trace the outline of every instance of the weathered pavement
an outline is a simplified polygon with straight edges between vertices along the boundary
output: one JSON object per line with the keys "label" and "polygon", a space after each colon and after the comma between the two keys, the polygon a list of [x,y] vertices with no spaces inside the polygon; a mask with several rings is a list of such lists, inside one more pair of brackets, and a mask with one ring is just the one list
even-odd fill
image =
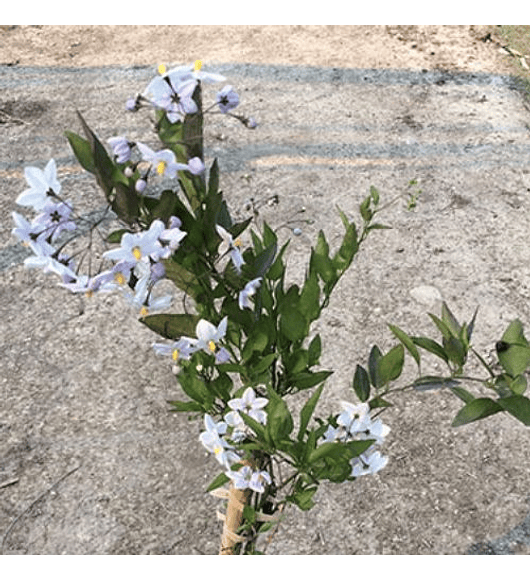
{"label": "weathered pavement", "polygon": [[[487,353],[512,318],[530,321],[530,251],[528,247],[530,174],[530,113],[511,78],[487,74],[437,71],[375,70],[230,64],[215,66],[241,94],[241,110],[259,120],[259,128],[252,132],[215,115],[207,129],[207,157],[218,157],[227,200],[243,215],[249,197],[260,203],[278,194],[279,206],[264,205],[263,214],[275,226],[298,224],[304,234],[292,240],[293,276],[303,272],[308,250],[320,227],[333,245],[341,228],[336,206],[355,219],[358,205],[373,184],[388,201],[401,192],[421,190],[419,206],[413,214],[394,204],[381,218],[394,229],[375,234],[338,291],[320,326],[330,345],[325,365],[336,370],[324,402],[331,408],[350,395],[348,385],[356,362],[366,359],[370,344],[390,345],[387,321],[419,333],[431,329],[425,313],[437,308],[423,289],[434,285],[461,318],[469,318],[478,304],[477,346]],[[52,554],[65,553],[216,553],[219,533],[214,514],[219,502],[203,492],[217,470],[197,441],[199,427],[167,412],[166,399],[180,398],[170,370],[149,349],[154,338],[114,296],[84,303],[82,316],[78,300],[63,293],[49,277],[22,268],[25,253],[10,235],[16,196],[26,188],[22,170],[28,165],[42,167],[54,156],[63,188],[82,213],[101,207],[101,199],[90,177],[80,171],[63,136],[64,129],[80,132],[76,108],[103,140],[118,134],[148,141],[151,135],[147,115],[125,113],[124,100],[142,90],[154,72],[149,67],[61,68],[0,67],[1,214],[0,251],[1,330],[0,483],[15,482],[0,488],[0,526],[4,553]],[[391,462],[379,477],[338,488],[323,486],[317,507],[307,514],[290,513],[268,552],[282,554],[444,554],[528,552],[527,500],[529,491],[527,430],[507,417],[496,416],[478,425],[452,431],[449,424],[460,404],[446,393],[423,393],[400,402],[386,416],[393,433],[386,450]],[[32,502],[73,468],[77,469],[32,506]]]}

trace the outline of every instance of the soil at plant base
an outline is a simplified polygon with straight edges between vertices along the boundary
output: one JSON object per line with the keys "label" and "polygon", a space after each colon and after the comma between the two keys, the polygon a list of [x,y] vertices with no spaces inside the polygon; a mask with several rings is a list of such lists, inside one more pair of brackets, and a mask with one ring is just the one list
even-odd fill
{"label": "soil at plant base", "polygon": [[[75,107],[82,108],[93,127],[125,126],[119,107],[123,87],[132,86],[135,66],[191,62],[199,57],[210,66],[225,63],[275,66],[271,80],[258,78],[244,97],[263,112],[263,131],[244,135],[224,125],[209,132],[215,151],[240,144],[261,154],[227,172],[222,185],[234,207],[245,208],[250,197],[263,204],[261,212],[273,226],[281,226],[288,215],[311,218],[299,238],[293,238],[291,260],[294,278],[303,272],[309,249],[320,227],[334,243],[342,231],[335,204],[355,217],[358,203],[374,183],[387,195],[415,179],[422,190],[420,209],[411,216],[398,207],[383,217],[396,229],[375,234],[342,284],[318,329],[331,347],[323,363],[336,371],[331,390],[323,399],[324,415],[352,396],[348,386],[355,363],[365,361],[370,344],[392,345],[386,322],[419,332],[432,332],[425,312],[439,308],[438,289],[462,318],[470,318],[477,302],[482,306],[477,345],[486,355],[509,320],[516,316],[528,321],[528,213],[527,112],[519,94],[496,84],[460,86],[455,72],[510,74],[510,61],[500,54],[494,28],[473,26],[271,26],[144,26],[4,26],[0,28],[0,90],[3,155],[2,227],[0,237],[4,257],[12,245],[10,216],[16,196],[25,186],[22,167],[56,154],[68,159],[67,147],[60,140],[63,129],[75,129]],[[1,271],[2,369],[2,403],[0,407],[0,531],[4,554],[186,554],[217,553],[221,528],[214,515],[221,503],[203,491],[217,473],[214,461],[203,452],[197,440],[200,425],[168,412],[167,400],[179,398],[172,372],[148,349],[154,337],[115,296],[89,301],[66,297],[49,277],[25,269],[15,260]],[[419,554],[528,553],[528,436],[524,426],[502,415],[456,431],[449,424],[461,404],[445,392],[424,392],[403,399],[383,417],[392,429],[385,451],[391,462],[380,475],[343,486],[322,485],[315,508],[307,513],[289,511],[267,553],[274,554]],[[447,139],[432,119],[453,120],[462,146],[462,166],[440,163],[436,150],[431,164],[408,158],[396,162],[387,149],[377,158],[381,140],[428,156],[437,139]],[[337,156],[336,167],[314,156],[311,164],[298,158],[322,132],[335,153],[347,145],[346,124],[364,135],[364,157]],[[92,209],[99,196],[92,183],[71,169],[63,169],[65,184],[79,189],[75,202]],[[475,169],[464,148],[482,153],[498,146],[519,154],[521,161],[507,155],[504,165],[486,164]],[[345,69],[358,70],[373,88],[373,102],[363,103],[361,81],[352,82]],[[119,76],[96,71],[91,89],[82,68],[132,66]],[[305,67],[319,67],[316,73],[336,80],[309,86]],[[70,82],[49,89],[32,67],[43,67],[43,74]],[[280,133],[291,144],[290,150],[264,150]],[[410,71],[387,86],[377,71]],[[280,112],[295,106],[297,118],[283,118]],[[403,78],[414,78],[413,87],[400,88]],[[292,70],[300,79],[277,80]],[[279,207],[265,203],[280,194]],[[455,155],[445,144],[439,155]],[[348,123],[338,114],[348,109]],[[393,103],[380,111],[377,103]],[[105,111],[107,90],[112,96]]]}

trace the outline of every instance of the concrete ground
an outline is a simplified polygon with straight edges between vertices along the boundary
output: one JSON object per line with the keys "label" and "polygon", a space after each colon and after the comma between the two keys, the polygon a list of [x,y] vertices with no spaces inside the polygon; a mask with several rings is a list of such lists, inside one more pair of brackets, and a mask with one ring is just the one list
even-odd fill
{"label": "concrete ground", "polygon": [[[352,395],[349,385],[356,362],[365,362],[372,343],[387,349],[393,342],[387,322],[414,333],[435,333],[427,315],[440,307],[427,290],[435,288],[461,319],[469,319],[479,304],[475,345],[486,357],[511,319],[530,320],[530,253],[528,243],[530,196],[530,110],[512,77],[494,72],[412,68],[366,68],[226,61],[213,65],[241,92],[241,110],[260,121],[254,132],[214,115],[206,128],[208,159],[219,158],[222,189],[235,213],[246,217],[248,199],[263,203],[262,215],[287,237],[295,224],[304,232],[291,240],[291,275],[295,280],[304,270],[309,249],[321,227],[333,246],[343,229],[336,206],[355,219],[358,205],[373,184],[386,201],[410,190],[421,191],[417,210],[408,213],[401,202],[390,207],[381,218],[394,229],[374,233],[337,290],[318,328],[326,341],[323,364],[335,370],[323,398],[323,413]],[[3,554],[216,554],[221,533],[216,511],[222,504],[204,490],[218,471],[197,440],[201,426],[168,411],[167,400],[181,398],[171,370],[149,347],[158,338],[138,322],[117,295],[80,300],[57,287],[53,278],[23,267],[24,252],[11,234],[15,197],[25,189],[24,166],[43,166],[54,156],[63,189],[81,213],[102,207],[102,198],[91,178],[79,170],[62,132],[80,130],[76,108],[103,140],[122,133],[135,140],[151,138],[148,117],[124,111],[125,100],[143,88],[153,75],[154,65],[36,66],[9,63],[0,66],[0,175],[2,179],[0,223],[0,532]],[[392,430],[385,448],[390,463],[379,475],[341,486],[323,485],[311,512],[288,511],[267,554],[530,554],[528,430],[521,424],[501,414],[456,430],[449,426],[461,403],[449,393],[437,391],[404,396],[384,417]],[[278,206],[265,203],[277,194]]]}

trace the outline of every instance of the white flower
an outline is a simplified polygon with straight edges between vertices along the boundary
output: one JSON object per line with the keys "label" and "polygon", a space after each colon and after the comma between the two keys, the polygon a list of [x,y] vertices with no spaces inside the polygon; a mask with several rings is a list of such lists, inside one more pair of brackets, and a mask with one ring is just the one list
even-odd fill
{"label": "white flower", "polygon": [[25,177],[30,187],[17,197],[16,203],[25,206],[32,206],[36,211],[40,211],[51,196],[56,196],[59,194],[61,187],[57,179],[56,170],[56,164],[53,158],[47,164],[44,171],[36,167],[25,167]]}
{"label": "white flower", "polygon": [[385,467],[388,462],[388,458],[384,456],[378,451],[370,451],[372,452],[363,454],[351,460],[352,470],[351,475],[354,477],[359,477],[363,475],[375,474],[376,473]]}
{"label": "white flower", "polygon": [[177,162],[174,152],[169,149],[164,149],[159,151],[155,151],[143,143],[138,142],[136,145],[140,151],[144,160],[150,163],[154,167],[157,174],[166,176],[170,178],[174,178],[179,170],[188,170],[189,168],[187,164]]}
{"label": "white flower", "polygon": [[262,424],[266,424],[267,416],[266,412],[262,409],[268,404],[267,398],[256,397],[256,394],[252,387],[248,387],[244,392],[241,398],[236,398],[229,401],[228,405],[232,410],[245,413],[255,420]]}
{"label": "white flower", "polygon": [[252,308],[252,304],[249,298],[255,294],[257,290],[261,283],[262,278],[259,277],[247,283],[243,289],[239,294],[238,300],[240,309],[246,308],[250,309]]}
{"label": "white flower", "polygon": [[239,239],[234,240],[231,234],[225,230],[222,226],[216,224],[216,230],[222,241],[218,250],[221,255],[229,254],[233,264],[237,272],[241,274],[241,268],[244,263],[244,261],[238,246],[240,245]]}
{"label": "white flower", "polygon": [[155,260],[159,258],[163,249],[158,239],[165,227],[161,220],[154,220],[148,230],[144,232],[132,233],[126,233],[122,236],[120,248],[113,249],[104,253],[103,257],[111,260],[122,261],[129,263],[135,263],[148,260],[150,256]]}
{"label": "white flower", "polygon": [[337,422],[346,432],[348,436],[353,436],[359,432],[362,432],[366,430],[371,420],[369,414],[370,409],[368,403],[363,403],[356,405],[346,402],[342,402],[343,412],[337,417]]}
{"label": "white flower", "polygon": [[204,351],[210,354],[215,353],[217,345],[225,336],[227,328],[227,317],[224,317],[217,327],[211,323],[203,319],[198,322],[196,329],[197,340],[195,344],[195,347]]}
{"label": "white flower", "polygon": [[270,484],[272,480],[269,474],[265,471],[253,471],[251,467],[247,465],[244,465],[236,471],[227,471],[226,475],[231,479],[235,488],[241,490],[250,489],[261,494],[265,489],[265,485]]}

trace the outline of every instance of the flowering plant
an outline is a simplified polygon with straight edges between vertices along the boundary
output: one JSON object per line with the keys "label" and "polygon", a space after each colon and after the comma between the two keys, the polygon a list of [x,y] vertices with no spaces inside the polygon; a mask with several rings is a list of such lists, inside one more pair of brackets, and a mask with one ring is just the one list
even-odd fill
{"label": "flowering plant", "polygon": [[[317,406],[331,371],[320,368],[322,339],[311,327],[328,305],[332,293],[371,231],[387,227],[374,220],[382,208],[377,190],[373,187],[360,205],[358,225],[339,210],[345,233],[337,249],[332,250],[322,230],[312,248],[302,284],[289,283],[285,255],[290,240],[280,243],[278,235],[265,221],[259,226],[252,217],[238,222],[233,219],[221,189],[217,159],[206,169],[203,140],[204,115],[214,108],[253,129],[258,125],[252,118],[234,113],[240,98],[230,84],[217,91],[212,107],[203,107],[203,85],[226,80],[221,75],[204,72],[199,61],[188,67],[161,68],[143,92],[126,104],[129,111],[150,110],[159,146],[131,141],[122,135],[110,138],[106,148],[79,113],[83,136],[67,131],[66,136],[80,165],[95,177],[108,203],[104,212],[96,217],[77,216],[72,203],[63,196],[53,159],[42,169],[29,167],[24,171],[29,187],[16,201],[38,212],[31,221],[16,211],[14,234],[31,248],[34,254],[24,262],[60,276],[60,285],[73,292],[94,293],[117,291],[137,310],[141,322],[161,337],[152,345],[156,353],[170,361],[185,399],[170,401],[171,409],[197,418],[205,425],[199,439],[221,468],[207,489],[228,501],[220,553],[258,553],[257,538],[277,524],[280,511],[290,503],[305,511],[311,508],[320,481],[345,482],[379,472],[389,460],[379,450],[390,430],[377,415],[389,405],[390,384],[401,376],[406,350],[420,366],[419,347],[445,360],[450,365],[451,377],[426,378],[421,375],[409,388],[458,380],[468,352],[473,324],[460,326],[445,305],[442,319],[432,317],[443,334],[443,345],[423,337],[412,337],[396,327],[390,327],[400,343],[384,354],[374,345],[367,366],[356,365],[351,389],[358,402],[342,401],[340,410],[324,418],[316,416]],[[529,348],[518,326],[502,338],[509,348],[523,348],[526,356],[503,354],[504,373],[491,382],[494,388],[508,390],[511,395],[493,404],[513,413],[514,397],[524,398],[522,373],[530,362]],[[466,402],[464,419],[484,417],[490,412],[481,408],[478,416],[467,391],[453,386],[452,390]],[[89,246],[79,247],[80,234],[88,233]],[[174,303],[175,291],[184,296],[179,310]],[[514,415],[528,423],[528,410]]]}

